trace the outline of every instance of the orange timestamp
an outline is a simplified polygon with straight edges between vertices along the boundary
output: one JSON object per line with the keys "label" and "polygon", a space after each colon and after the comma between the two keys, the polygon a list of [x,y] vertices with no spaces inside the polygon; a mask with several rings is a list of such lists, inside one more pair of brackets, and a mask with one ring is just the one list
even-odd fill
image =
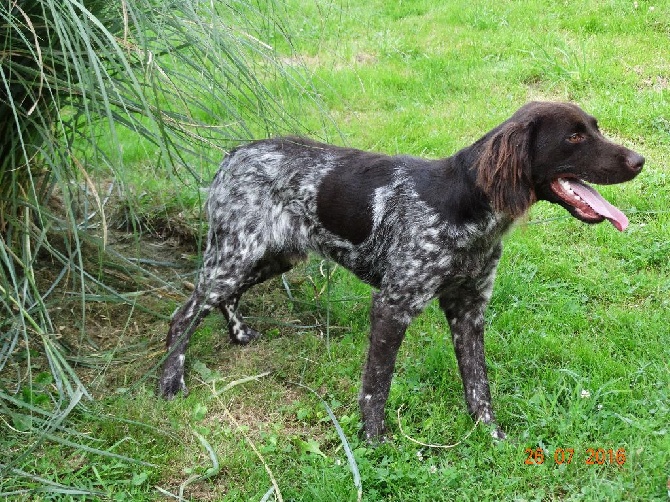
{"label": "orange timestamp", "polygon": [[[574,448],[559,448],[554,449],[553,456],[554,463],[558,465],[575,463],[579,463],[583,465],[617,465],[622,468],[626,461],[626,452],[624,448],[613,449],[597,448],[587,448],[581,453],[576,453]],[[546,459],[553,457],[539,447],[537,448],[525,448],[526,457],[524,463],[526,465],[540,465],[545,463]]]}

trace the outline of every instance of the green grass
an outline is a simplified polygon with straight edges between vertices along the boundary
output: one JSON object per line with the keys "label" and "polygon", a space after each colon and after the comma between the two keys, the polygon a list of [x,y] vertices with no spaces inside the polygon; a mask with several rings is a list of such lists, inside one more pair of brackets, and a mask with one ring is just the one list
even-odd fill
{"label": "green grass", "polygon": [[[292,0],[286,6],[294,49],[301,57],[288,62],[304,66],[333,121],[327,123],[318,107],[304,107],[301,123],[316,136],[360,148],[438,157],[466,146],[530,99],[572,100],[594,115],[609,136],[642,152],[648,159],[643,173],[630,183],[600,191],[628,214],[632,225],[622,234],[607,224],[587,227],[559,208],[541,202],[533,208],[528,221],[508,235],[487,322],[487,358],[495,411],[510,440],[496,444],[483,426],[472,430],[446,322],[435,303],[413,322],[401,350],[387,408],[393,441],[373,449],[359,439],[357,397],[368,328],[370,289],[340,267],[329,275],[317,258],[285,276],[293,301],[279,278],[246,296],[243,307],[265,336],[247,348],[228,345],[220,317],[212,314],[195,335],[189,351],[191,396],[168,403],[154,397],[155,365],[159,364],[167,323],[122,305],[89,304],[88,329],[102,347],[114,349],[113,359],[77,368],[98,401],[87,411],[77,411],[72,423],[88,446],[137,460],[139,464],[50,441],[38,446],[17,468],[32,475],[33,482],[0,481],[0,492],[41,487],[35,499],[57,499],[68,493],[43,481],[89,489],[119,500],[153,500],[182,492],[192,500],[263,500],[275,481],[284,500],[327,501],[358,500],[346,449],[323,403],[331,407],[360,471],[363,500],[667,500],[670,474],[670,208],[670,77],[666,61],[670,8],[659,2],[582,1],[366,2],[339,3]],[[152,216],[178,199],[198,215],[196,187],[176,185],[172,177],[145,182],[137,170],[137,193],[146,192],[136,210]],[[588,448],[625,449],[625,464],[587,465]],[[168,316],[185,296],[158,292],[146,300]],[[196,253],[189,252],[190,268],[163,273],[179,287],[182,279],[191,280]],[[22,427],[4,429],[14,452],[22,448]],[[448,449],[421,447],[402,436],[396,414],[399,409],[404,433],[424,443],[456,446]],[[543,448],[546,460],[540,465],[526,465],[527,449]],[[557,465],[553,455],[559,448],[575,450],[571,464]],[[266,42],[289,54],[284,38]],[[20,398],[39,404],[39,389]],[[136,169],[144,169],[149,160],[138,155]],[[64,311],[63,324],[77,322]]]}

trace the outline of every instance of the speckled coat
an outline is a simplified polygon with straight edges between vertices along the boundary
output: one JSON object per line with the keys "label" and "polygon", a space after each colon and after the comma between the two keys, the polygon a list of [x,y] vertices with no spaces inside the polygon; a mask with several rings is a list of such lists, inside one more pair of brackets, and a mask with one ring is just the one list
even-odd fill
{"label": "speckled coat", "polygon": [[[184,380],[185,347],[195,327],[212,309],[219,308],[227,320],[231,341],[245,344],[259,335],[236,313],[240,296],[251,286],[288,270],[311,252],[333,259],[379,290],[373,294],[370,345],[359,399],[366,437],[373,438],[384,433],[384,413],[397,353],[409,322],[434,298],[438,298],[450,326],[470,414],[487,424],[494,421],[484,355],[484,312],[492,292],[496,268],[502,251],[501,236],[534,202],[542,199],[561,204],[578,219],[592,223],[608,219],[619,226],[622,217],[605,201],[583,199],[569,188],[583,186],[583,180],[599,183],[614,183],[629,180],[639,172],[645,160],[634,152],[606,140],[598,130],[595,120],[573,105],[558,103],[530,103],[474,144],[443,160],[426,160],[408,156],[389,156],[318,143],[304,138],[281,138],[253,142],[229,152],[211,184],[207,207],[210,225],[202,269],[193,295],[173,316],[167,342],[169,350],[160,383],[162,395],[169,398],[186,388]],[[501,439],[505,434],[495,426],[493,434]]]}

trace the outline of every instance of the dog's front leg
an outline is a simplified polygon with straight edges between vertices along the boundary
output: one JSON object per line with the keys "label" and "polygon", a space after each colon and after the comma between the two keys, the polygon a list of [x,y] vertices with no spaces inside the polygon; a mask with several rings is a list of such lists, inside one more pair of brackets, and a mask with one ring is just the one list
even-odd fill
{"label": "dog's front leg", "polygon": [[[468,410],[475,420],[480,420],[486,424],[495,425],[495,418],[492,407],[489,383],[485,361],[484,340],[484,313],[488,300],[478,292],[470,294],[463,292],[456,298],[440,298],[440,305],[446,316],[451,330],[454,347],[463,384]],[[498,439],[504,439],[506,434],[497,426],[491,435]]]}
{"label": "dog's front leg", "polygon": [[401,308],[389,304],[381,293],[373,294],[373,300],[371,314],[371,322],[370,343],[366,362],[363,372],[363,381],[359,401],[366,440],[373,440],[380,439],[385,430],[384,420],[385,416],[384,408],[388,397],[397,354],[412,316]]}

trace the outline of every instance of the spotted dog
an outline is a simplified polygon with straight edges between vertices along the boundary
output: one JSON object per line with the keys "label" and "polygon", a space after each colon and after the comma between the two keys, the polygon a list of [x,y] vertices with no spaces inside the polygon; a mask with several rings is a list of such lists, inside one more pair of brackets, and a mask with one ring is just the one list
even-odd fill
{"label": "spotted dog", "polygon": [[[457,154],[437,161],[407,156],[390,156],[328,145],[301,138],[267,139],[236,148],[225,158],[212,183],[208,200],[209,231],[199,279],[190,299],[173,315],[167,339],[168,354],[160,381],[160,391],[167,399],[187,390],[184,379],[185,348],[198,323],[215,308],[222,310],[232,342],[245,344],[259,336],[237,312],[240,296],[250,287],[288,270],[311,251],[332,259],[378,290],[372,296],[370,341],[359,400],[366,438],[372,439],[384,434],[384,412],[397,354],[409,322],[435,297],[449,323],[469,413],[486,424],[495,424],[484,356],[484,311],[491,296],[496,269],[502,251],[501,236],[539,199],[559,204],[581,221],[594,224],[608,219],[620,232],[629,224],[624,214],[585,183],[612,184],[631,180],[643,169],[644,157],[604,138],[594,119],[572,103],[532,102],[520,108],[512,117]],[[503,430],[494,425],[493,436],[503,438]]]}

